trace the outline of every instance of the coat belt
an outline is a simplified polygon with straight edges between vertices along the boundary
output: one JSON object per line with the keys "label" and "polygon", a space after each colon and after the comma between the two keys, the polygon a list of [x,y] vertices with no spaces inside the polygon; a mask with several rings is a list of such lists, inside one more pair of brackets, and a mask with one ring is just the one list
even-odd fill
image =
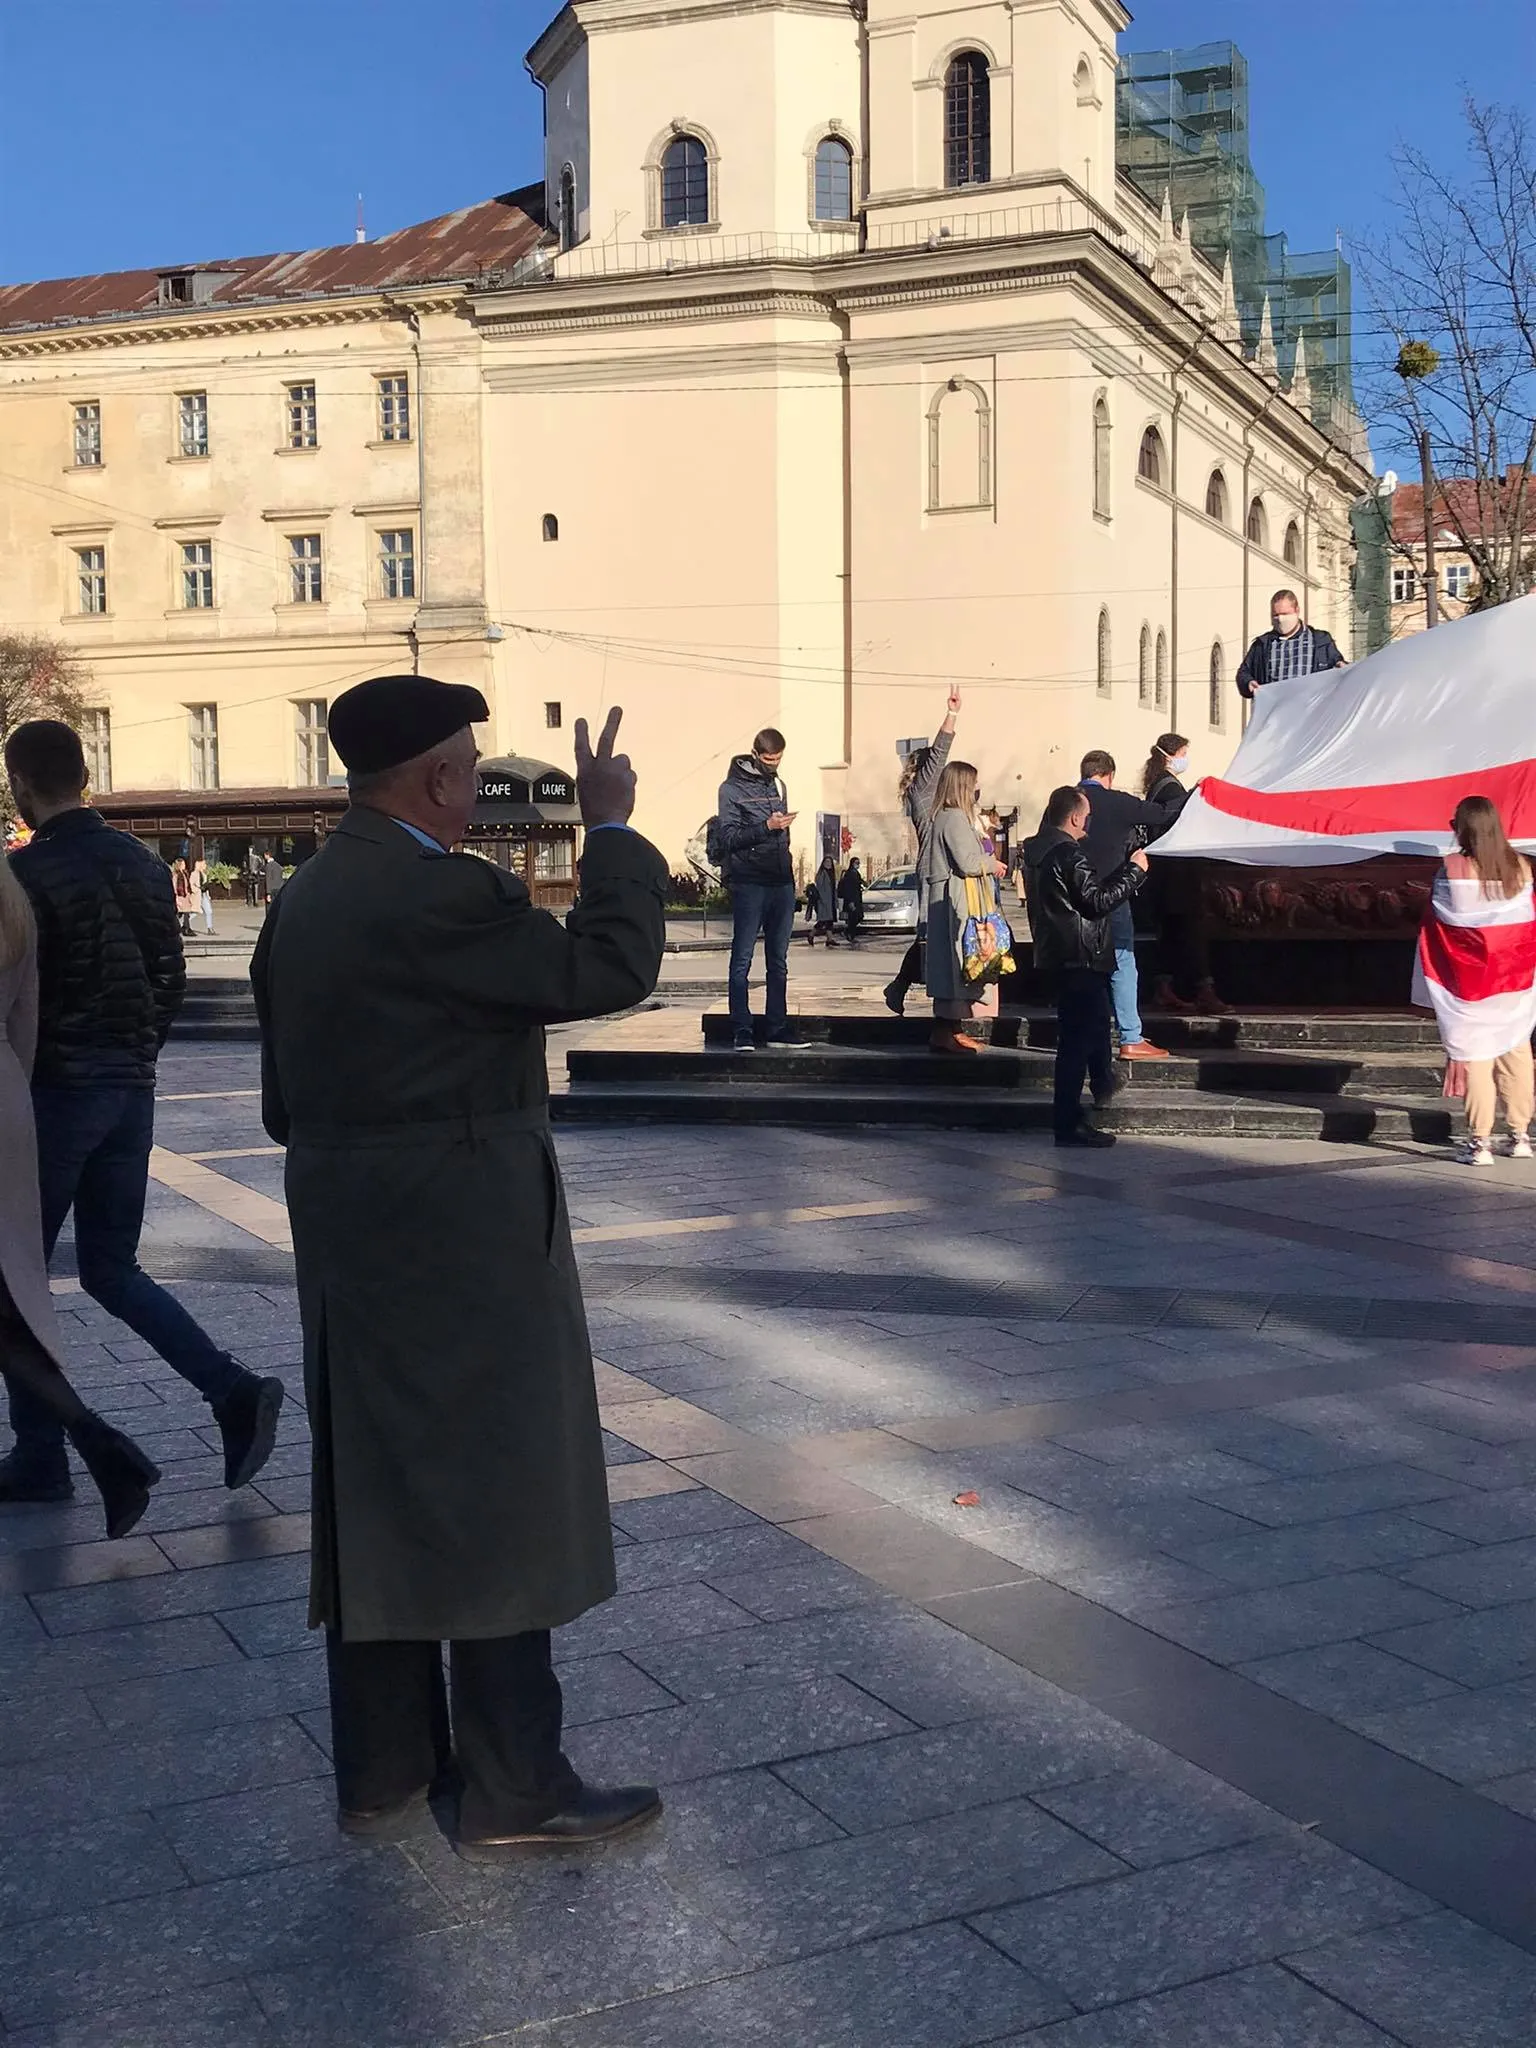
{"label": "coat belt", "polygon": [[325,1149],[336,1150],[385,1149],[467,1140],[471,1145],[512,1132],[546,1132],[550,1126],[548,1101],[520,1109],[494,1110],[467,1110],[450,1116],[425,1119],[404,1119],[384,1123],[294,1122],[288,1136],[288,1149]]}

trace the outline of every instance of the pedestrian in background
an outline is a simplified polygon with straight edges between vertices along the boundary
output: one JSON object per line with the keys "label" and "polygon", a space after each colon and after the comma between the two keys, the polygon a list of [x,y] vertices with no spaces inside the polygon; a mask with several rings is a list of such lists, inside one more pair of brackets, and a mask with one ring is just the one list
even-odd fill
{"label": "pedestrian in background", "polygon": [[247,852],[243,866],[246,904],[249,909],[257,907],[261,904],[265,873],[265,860],[253,844]]}
{"label": "pedestrian in background", "polygon": [[274,855],[270,854],[265,857],[263,868],[263,888],[265,900],[269,907],[284,886],[285,876],[282,864]]}
{"label": "pedestrian in background", "polygon": [[[1152,1000],[1157,1008],[1175,1015],[1230,1016],[1231,1008],[1216,992],[1203,916],[1201,872],[1194,862],[1181,858],[1152,861],[1148,882],[1135,900],[1135,926],[1155,935],[1157,971]],[[1189,765],[1189,741],[1182,735],[1167,732],[1154,743],[1141,775],[1142,798],[1162,811],[1162,823],[1149,829],[1152,846],[1170,830],[1191,794],[1183,780]]]}
{"label": "pedestrian in background", "polygon": [[212,936],[214,929],[213,901],[206,859],[200,855],[192,866],[191,875],[193,890],[201,911],[205,933]]}
{"label": "pedestrian in background", "polygon": [[859,857],[855,855],[851,859],[839,885],[838,894],[842,909],[845,932],[850,947],[856,946],[858,929],[864,918],[864,886]]}
{"label": "pedestrian in background", "polygon": [[887,1007],[900,1017],[910,988],[923,978],[928,913],[927,878],[929,833],[935,797],[951,749],[962,699],[958,685],[950,686],[945,717],[930,744],[904,757],[898,785],[898,799],[916,837],[915,875],[917,883],[916,932],[895,976],[882,993]]}
{"label": "pedestrian in background", "polygon": [[1465,1095],[1467,1135],[1457,1154],[1459,1163],[1482,1168],[1493,1163],[1491,1144],[1498,1109],[1502,1108],[1509,1133],[1506,1148],[1511,1157],[1531,1157],[1529,1134],[1536,1085],[1530,1040],[1536,1025],[1536,916],[1530,863],[1510,845],[1496,804],[1476,794],[1460,801],[1451,822],[1457,848],[1438,870],[1419,940],[1413,992],[1416,1005],[1433,1009],[1448,1060],[1446,1093]]}
{"label": "pedestrian in background", "polygon": [[0,852],[0,1157],[5,1165],[0,1177],[0,1375],[40,1412],[48,1415],[62,1430],[86,1466],[102,1497],[108,1537],[127,1535],[142,1516],[160,1471],[136,1443],[88,1408],[65,1377],[63,1343],[49,1286],[43,1242],[35,1127],[29,1087],[38,1023],[36,928],[29,901],[7,858]]}
{"label": "pedestrian in background", "polygon": [[807,916],[811,926],[807,941],[813,945],[816,937],[823,937],[829,948],[834,945],[839,913],[839,894],[835,866],[830,853],[825,853],[807,893]]}
{"label": "pedestrian in background", "polygon": [[[965,983],[961,960],[961,937],[970,912],[965,881],[995,883],[1005,869],[984,852],[976,827],[979,787],[978,771],[970,763],[949,761],[940,776],[930,821],[926,869],[928,920],[925,953],[926,986],[933,1003],[934,1024],[930,1039],[931,1049],[944,1053],[973,1054],[981,1050],[979,1043],[961,1028],[978,1012],[978,997]],[[995,984],[987,992],[986,1001],[995,1003]]]}
{"label": "pedestrian in background", "polygon": [[[32,1091],[37,1133],[43,1241],[48,1258],[72,1208],[78,1277],[84,1291],[137,1335],[204,1397],[220,1432],[229,1489],[248,1484],[271,1455],[285,1389],[280,1377],[260,1377],[215,1344],[175,1298],[143,1272],[137,1259],[153,1142],[155,1077],[159,1051],[185,993],[185,967],[172,888],[163,861],[83,802],[87,774],[80,737],[60,721],[38,720],[18,726],[5,742],[5,763],[16,801],[34,836],[11,863],[31,902],[38,933],[39,1027]],[[0,1463],[0,1500],[60,1501],[73,1492],[60,1419],[15,1384],[9,1390],[15,1447]]]}
{"label": "pedestrian in background", "polygon": [[[1131,850],[1169,822],[1167,806],[1115,788],[1116,765],[1113,756],[1102,750],[1092,750],[1081,759],[1079,787],[1089,802],[1089,823],[1083,848],[1090,867],[1102,881],[1121,871]],[[1156,1060],[1169,1056],[1146,1038],[1140,1014],[1134,923],[1128,900],[1122,900],[1111,916],[1110,927],[1114,958],[1110,991],[1115,1023],[1119,1034],[1119,1057],[1128,1060]],[[1183,803],[1182,788],[1176,801]]]}
{"label": "pedestrian in background", "polygon": [[182,938],[192,935],[192,915],[195,898],[191,879],[185,858],[177,857],[172,864],[171,871],[174,905]]}
{"label": "pedestrian in background", "polygon": [[339,1827],[380,1838],[398,1830],[452,1765],[461,1786],[455,1846],[475,1861],[602,1842],[655,1818],[661,1802],[651,1786],[601,1790],[584,1784],[562,1752],[562,1700],[550,1632],[612,1596],[616,1584],[601,1432],[581,1290],[549,1119],[545,1027],[632,1008],[655,989],[665,941],[666,862],[629,824],[636,776],[613,748],[621,714],[612,710],[594,756],[584,719],[575,724],[576,792],[586,830],[577,900],[563,920],[531,904],[527,884],[483,859],[455,853],[478,799],[472,726],[490,715],[477,689],[394,675],[355,686],[329,706],[329,745],[347,767],[351,808],[272,906],[250,969],[262,1032],[262,1120],[284,1147],[314,1446],[310,1625],[325,1628]]}
{"label": "pedestrian in background", "polygon": [[763,938],[766,984],[765,1021],[768,1044],[794,1045],[801,1042],[789,1026],[787,1009],[788,947],[794,921],[796,893],[788,833],[794,818],[779,771],[786,745],[782,732],[766,727],[755,736],[750,752],[734,756],[718,795],[715,826],[722,855],[722,877],[731,892],[733,927],[728,976],[728,1001],[735,1051],[754,1051],[755,1039],[748,992],[751,965],[760,932]]}
{"label": "pedestrian in background", "polygon": [[1115,910],[1132,897],[1145,878],[1148,864],[1144,850],[1133,849],[1117,871],[1101,878],[1087,856],[1086,843],[1092,813],[1084,791],[1064,786],[1051,793],[1039,833],[1023,848],[1023,871],[1036,967],[1056,975],[1057,1027],[1052,1116],[1058,1146],[1108,1147],[1115,1137],[1084,1122],[1081,1099],[1083,1083],[1088,1080],[1096,1107],[1105,1107],[1117,1089],[1110,1034],[1110,980],[1116,955],[1110,921]]}

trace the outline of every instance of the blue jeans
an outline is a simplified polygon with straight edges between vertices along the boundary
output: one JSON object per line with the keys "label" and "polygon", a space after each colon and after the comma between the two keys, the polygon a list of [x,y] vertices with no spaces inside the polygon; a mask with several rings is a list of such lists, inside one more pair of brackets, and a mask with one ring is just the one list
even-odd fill
{"label": "blue jeans", "polygon": [[728,983],[730,1020],[735,1032],[753,1028],[748,993],[748,978],[759,931],[763,934],[766,983],[765,1020],[770,1036],[787,1026],[787,952],[794,921],[795,891],[792,881],[781,884],[734,883],[731,887],[733,930]]}
{"label": "blue jeans", "polygon": [[[142,1271],[137,1260],[153,1138],[154,1097],[152,1088],[113,1086],[39,1086],[32,1091],[38,1138],[40,1192],[45,1253],[50,1258],[67,1214],[73,1206],[78,1274],[83,1290],[148,1344],[214,1406],[244,1378],[245,1368],[218,1348],[175,1298]],[[20,1387],[9,1388],[10,1420],[23,1461],[57,1469],[64,1461],[63,1426]]]}
{"label": "blue jeans", "polygon": [[1116,908],[1110,915],[1110,932],[1115,951],[1115,966],[1110,979],[1110,991],[1115,1019],[1122,1045],[1143,1042],[1144,1034],[1138,1006],[1138,979],[1134,943],[1134,925],[1130,904],[1126,903]]}

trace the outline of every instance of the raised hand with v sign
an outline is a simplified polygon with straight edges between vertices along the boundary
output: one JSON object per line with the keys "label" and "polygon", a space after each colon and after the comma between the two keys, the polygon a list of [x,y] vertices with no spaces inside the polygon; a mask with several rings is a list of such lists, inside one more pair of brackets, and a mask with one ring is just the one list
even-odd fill
{"label": "raised hand with v sign", "polygon": [[637,780],[627,755],[614,755],[614,744],[623,715],[620,706],[611,708],[593,752],[587,719],[578,717],[575,727],[576,791],[584,825],[589,828],[601,825],[627,823],[634,808]]}

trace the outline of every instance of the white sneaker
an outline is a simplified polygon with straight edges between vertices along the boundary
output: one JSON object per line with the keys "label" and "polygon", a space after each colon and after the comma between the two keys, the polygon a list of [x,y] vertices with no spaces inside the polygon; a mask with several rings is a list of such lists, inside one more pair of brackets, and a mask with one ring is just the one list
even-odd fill
{"label": "white sneaker", "polygon": [[1462,1165],[1476,1167],[1491,1166],[1494,1162],[1494,1157],[1489,1144],[1485,1141],[1474,1139],[1466,1139],[1459,1145],[1455,1154],[1455,1162]]}
{"label": "white sneaker", "polygon": [[1506,1145],[1506,1154],[1512,1158],[1529,1158],[1533,1157],[1531,1141],[1527,1133],[1511,1133]]}

